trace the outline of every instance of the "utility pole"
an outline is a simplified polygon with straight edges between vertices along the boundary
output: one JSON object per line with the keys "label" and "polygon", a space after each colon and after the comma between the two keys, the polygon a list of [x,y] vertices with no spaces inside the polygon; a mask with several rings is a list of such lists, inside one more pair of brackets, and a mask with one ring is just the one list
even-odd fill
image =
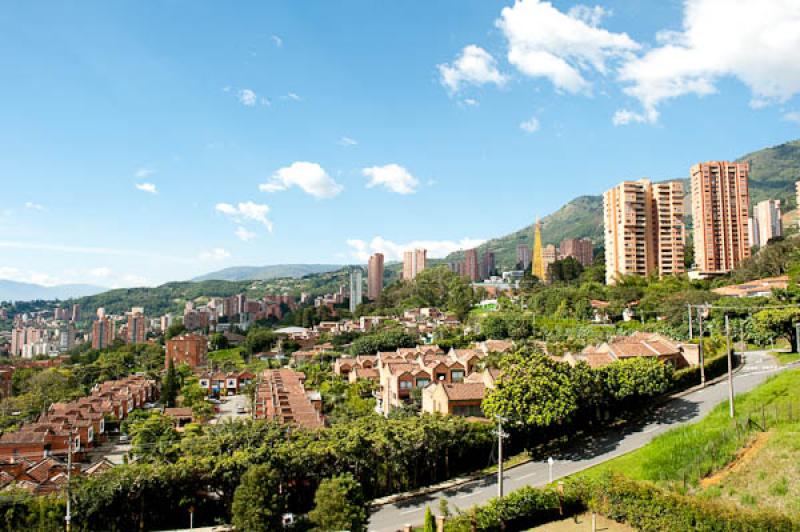
{"label": "utility pole", "polygon": [[692,314],[692,309],[691,304],[687,304],[688,318],[688,328],[689,340],[691,341],[693,338]]}
{"label": "utility pole", "polygon": [[68,436],[68,453],[66,493],[66,501],[65,524],[66,532],[71,532],[71,496],[70,487],[72,464],[72,437],[71,426]]}
{"label": "utility pole", "polygon": [[705,386],[705,382],[704,357],[703,342],[704,338],[703,319],[703,310],[698,308],[699,332],[699,343],[698,347],[699,355],[700,372],[701,380],[701,386]]}
{"label": "utility pole", "polygon": [[734,391],[733,385],[732,364],[732,357],[730,333],[730,326],[728,313],[725,316],[725,323],[727,343],[728,378],[729,390],[729,405],[731,418],[735,418]]}
{"label": "utility pole", "polygon": [[503,449],[502,440],[505,435],[503,432],[503,422],[508,420],[502,416],[496,415],[498,422],[498,497],[503,498]]}

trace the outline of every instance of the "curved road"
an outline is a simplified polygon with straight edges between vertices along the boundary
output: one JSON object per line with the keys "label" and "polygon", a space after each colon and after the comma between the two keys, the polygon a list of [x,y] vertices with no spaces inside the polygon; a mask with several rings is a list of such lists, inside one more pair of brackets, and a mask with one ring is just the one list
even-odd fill
{"label": "curved road", "polygon": [[[621,430],[598,436],[579,449],[566,450],[554,458],[553,479],[561,478],[642,447],[658,435],[678,425],[698,421],[717,405],[728,398],[727,379],[715,384],[670,401],[657,409],[648,417]],[[423,522],[425,507],[437,508],[439,498],[445,498],[451,507],[464,509],[484,503],[497,495],[496,476],[491,476],[439,491],[381,507],[371,515],[369,530],[375,532],[394,532],[402,529],[404,524],[419,524]],[[734,389],[737,394],[748,391],[760,384],[771,375],[781,370],[774,359],[764,351],[751,351],[744,354],[743,368],[734,376]],[[548,483],[548,465],[544,462],[530,462],[507,471],[504,476],[504,492],[509,493],[526,485],[541,486]]]}

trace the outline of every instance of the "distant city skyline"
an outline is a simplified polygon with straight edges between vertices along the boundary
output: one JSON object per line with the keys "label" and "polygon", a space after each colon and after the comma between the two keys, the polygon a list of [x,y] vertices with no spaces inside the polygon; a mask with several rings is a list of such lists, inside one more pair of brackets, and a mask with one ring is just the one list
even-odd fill
{"label": "distant city skyline", "polygon": [[0,85],[0,108],[5,126],[0,131],[0,278],[46,285],[81,283],[110,287],[155,285],[233,266],[298,263],[366,264],[371,254],[383,253],[386,263],[402,261],[405,249],[425,248],[429,259],[477,247],[487,239],[516,231],[580,195],[598,195],[624,180],[685,178],[696,161],[732,160],[748,152],[800,138],[800,34],[792,30],[800,21],[795,2],[776,0],[768,11],[757,1],[628,2],[609,0],[593,7],[566,1],[373,3],[368,1],[228,4],[205,2],[106,3],[94,0],[77,4],[16,3],[0,15],[0,65],[8,82]]}

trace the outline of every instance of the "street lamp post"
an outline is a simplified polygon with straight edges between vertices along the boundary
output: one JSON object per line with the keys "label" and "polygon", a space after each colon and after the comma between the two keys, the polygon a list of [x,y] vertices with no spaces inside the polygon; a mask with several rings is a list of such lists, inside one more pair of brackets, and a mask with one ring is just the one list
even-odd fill
{"label": "street lamp post", "polygon": [[732,361],[732,357],[730,333],[730,327],[729,316],[725,313],[725,322],[727,345],[728,378],[729,390],[729,406],[731,419],[735,417],[734,394],[732,368],[733,370]]}
{"label": "street lamp post", "polygon": [[498,415],[495,415],[498,422],[498,428],[497,432],[498,436],[498,497],[503,498],[503,446],[502,442],[505,435],[503,431],[503,423],[508,421],[508,419]]}

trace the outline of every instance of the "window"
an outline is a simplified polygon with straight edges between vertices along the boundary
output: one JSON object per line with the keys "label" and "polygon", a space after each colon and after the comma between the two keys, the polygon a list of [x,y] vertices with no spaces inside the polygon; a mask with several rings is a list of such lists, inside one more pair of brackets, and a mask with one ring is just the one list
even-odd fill
{"label": "window", "polygon": [[462,370],[454,370],[452,371],[451,372],[451,378],[452,382],[459,382],[463,381],[464,377],[464,371]]}
{"label": "window", "polygon": [[411,389],[412,385],[412,381],[401,381],[400,380],[399,385],[400,390],[407,390]]}
{"label": "window", "polygon": [[423,388],[426,386],[430,383],[430,379],[424,378],[418,378],[416,382],[416,386],[419,388]]}

